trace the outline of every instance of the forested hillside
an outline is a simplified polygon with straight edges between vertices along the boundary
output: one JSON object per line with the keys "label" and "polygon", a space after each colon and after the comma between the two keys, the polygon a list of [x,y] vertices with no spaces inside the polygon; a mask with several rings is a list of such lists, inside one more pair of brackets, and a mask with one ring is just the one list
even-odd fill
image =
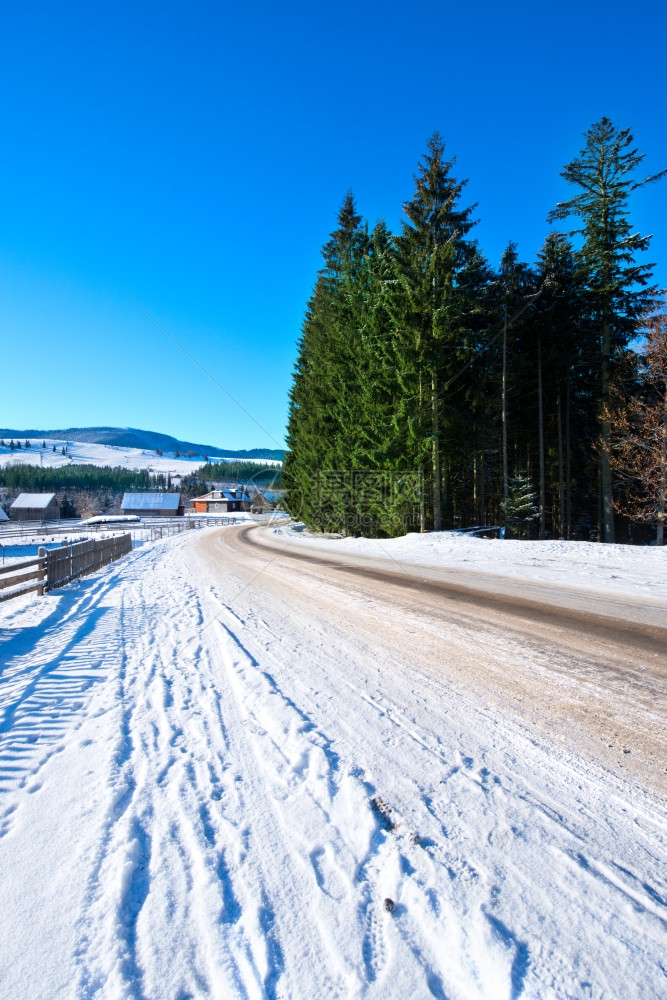
{"label": "forested hillside", "polygon": [[[412,530],[501,523],[520,534],[612,541],[617,537],[647,541],[651,534],[641,524],[657,525],[660,542],[665,514],[667,415],[667,338],[651,264],[642,261],[650,239],[634,234],[629,217],[632,190],[665,175],[644,178],[632,135],[604,118],[586,131],[584,149],[561,172],[572,187],[572,199],[556,206],[548,221],[567,220],[573,232],[548,231],[535,262],[523,262],[511,240],[494,271],[473,238],[476,207],[465,204],[465,181],[458,180],[437,132],[428,142],[400,233],[392,234],[382,221],[370,231],[348,193],[340,210],[337,227],[323,249],[324,262],[306,310],[292,387],[285,477],[291,512],[319,529],[390,537]],[[627,457],[638,449],[652,452],[650,467]],[[643,350],[639,338],[652,329],[651,350]],[[638,432],[640,413],[651,424]]]}

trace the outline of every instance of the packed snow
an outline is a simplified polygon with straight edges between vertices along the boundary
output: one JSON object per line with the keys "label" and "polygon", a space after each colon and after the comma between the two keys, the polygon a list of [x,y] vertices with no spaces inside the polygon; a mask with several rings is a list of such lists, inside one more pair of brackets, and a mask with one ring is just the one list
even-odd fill
{"label": "packed snow", "polygon": [[[464,1000],[657,997],[665,993],[665,803],[653,792],[555,746],[437,674],[376,647],[346,624],[354,606],[371,621],[381,612],[354,594],[332,596],[311,572],[301,582],[281,568],[279,557],[234,562],[223,544],[236,528],[206,529],[143,545],[116,565],[47,596],[0,604],[0,914],[0,993],[13,1000],[184,998],[394,998]],[[387,559],[473,561],[494,571],[607,584],[612,570],[638,595],[659,585],[663,553],[598,546],[591,565],[585,548],[430,536],[374,546]],[[349,554],[368,551],[370,543],[316,540],[279,528],[294,546],[330,546]],[[506,636],[498,647],[508,670],[527,651]],[[445,651],[456,630],[439,635]]]}

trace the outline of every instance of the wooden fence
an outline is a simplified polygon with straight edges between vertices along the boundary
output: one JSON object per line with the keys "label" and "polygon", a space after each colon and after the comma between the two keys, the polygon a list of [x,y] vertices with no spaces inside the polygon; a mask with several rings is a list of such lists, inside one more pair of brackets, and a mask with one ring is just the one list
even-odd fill
{"label": "wooden fence", "polygon": [[128,533],[110,538],[88,540],[69,544],[65,543],[60,547],[46,551],[42,546],[36,558],[0,567],[0,591],[8,590],[7,594],[0,594],[0,601],[36,591],[41,595],[44,591],[59,587],[74,579],[93,572],[132,551],[132,536]]}
{"label": "wooden fence", "polygon": [[[8,600],[20,595],[38,591],[40,595],[44,593],[46,568],[46,559],[45,550],[41,547],[39,556],[35,558],[0,567],[0,602]],[[31,586],[24,586],[29,582]],[[33,583],[36,580],[40,582]]]}
{"label": "wooden fence", "polygon": [[47,589],[58,587],[71,580],[90,573],[130,552],[132,548],[131,534],[127,533],[122,535],[103,539],[93,539],[71,544],[65,544],[59,548],[52,549],[47,552]]}

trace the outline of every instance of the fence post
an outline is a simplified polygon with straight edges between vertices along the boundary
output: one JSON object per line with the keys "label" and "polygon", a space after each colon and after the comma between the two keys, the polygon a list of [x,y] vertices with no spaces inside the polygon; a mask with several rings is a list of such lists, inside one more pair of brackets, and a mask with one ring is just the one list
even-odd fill
{"label": "fence post", "polygon": [[[44,596],[44,583],[46,572],[46,563],[40,568],[42,573],[40,580],[40,584],[39,588],[37,592],[39,596]],[[38,546],[38,558],[46,560],[46,548],[43,546]]]}

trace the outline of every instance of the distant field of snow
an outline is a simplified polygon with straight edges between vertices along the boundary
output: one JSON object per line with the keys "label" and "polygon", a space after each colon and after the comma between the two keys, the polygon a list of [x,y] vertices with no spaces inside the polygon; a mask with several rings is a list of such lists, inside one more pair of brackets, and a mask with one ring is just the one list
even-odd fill
{"label": "distant field of snow", "polygon": [[274,527],[273,534],[295,544],[341,554],[350,553],[391,560],[401,565],[419,565],[457,568],[556,584],[571,584],[576,580],[578,586],[611,593],[626,594],[649,598],[667,599],[667,547],[618,545],[556,540],[534,541],[473,537],[452,531],[432,532],[424,534],[413,533],[399,538],[384,540],[322,537],[305,529],[303,525],[287,525]]}
{"label": "distant field of snow", "polygon": [[[204,464],[204,458],[200,455],[191,458],[166,454],[159,456],[153,451],[81,442],[67,442],[67,455],[62,455],[63,440],[46,439],[46,448],[41,448],[42,440],[31,442],[31,447],[11,450],[7,447],[0,447],[0,467],[15,464],[43,465],[47,467],[60,467],[70,464],[87,464],[99,466],[118,466],[137,471],[146,469],[151,472],[175,475],[188,475],[194,472]],[[278,464],[259,459],[242,459],[242,461],[265,465]],[[212,462],[224,463],[235,459],[210,458]],[[53,444],[57,448],[53,452]]]}

